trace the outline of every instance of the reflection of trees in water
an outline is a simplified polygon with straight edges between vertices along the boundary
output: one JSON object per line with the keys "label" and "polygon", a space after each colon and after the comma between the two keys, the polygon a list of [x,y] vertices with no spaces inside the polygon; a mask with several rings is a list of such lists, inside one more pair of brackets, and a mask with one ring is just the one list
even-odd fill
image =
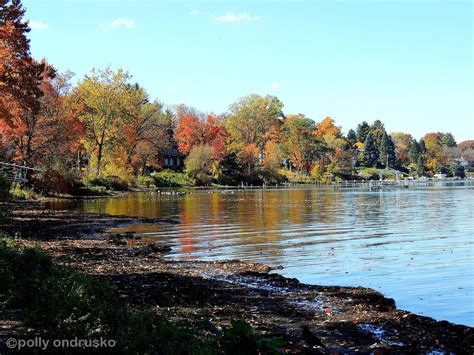
{"label": "reflection of trees in water", "polygon": [[[471,191],[447,190],[447,188],[432,187],[413,190],[390,190],[373,192],[360,190],[304,189],[240,191],[232,194],[217,192],[213,193],[197,192],[182,196],[136,193],[114,198],[88,201],[84,202],[84,211],[120,215],[173,218],[179,217],[180,226],[164,227],[174,231],[182,231],[177,238],[182,247],[182,253],[191,253],[201,250],[204,245],[227,247],[226,256],[235,255],[238,259],[246,254],[261,255],[262,261],[268,258],[280,258],[288,246],[281,242],[288,239],[307,238],[309,243],[316,233],[318,238],[327,234],[334,234],[338,228],[348,228],[359,237],[369,237],[380,238],[392,233],[396,224],[397,233],[409,235],[413,229],[421,230],[429,236],[429,233],[453,228],[459,215],[456,211],[460,198],[464,200]],[[156,227],[156,231],[163,232],[163,227]]]}
{"label": "reflection of trees in water", "polygon": [[123,196],[99,201],[99,203],[104,203],[104,212],[109,214],[118,215],[125,215],[129,216],[155,218],[166,217],[175,214],[180,210],[179,205],[180,199],[173,196],[148,193],[144,192],[128,194]]}
{"label": "reflection of trees in water", "polygon": [[[269,258],[273,259],[282,255],[283,250],[280,242],[288,238],[287,233],[295,229],[304,230],[310,224],[313,228],[315,223],[327,224],[336,223],[341,217],[334,211],[340,203],[342,194],[329,190],[296,189],[292,190],[263,190],[238,192],[234,194],[210,193],[194,193],[190,195],[186,195],[180,204],[180,219],[183,232],[179,235],[179,239],[185,253],[198,250],[202,238],[214,245],[219,245],[219,239],[224,239],[226,245],[230,245],[237,258],[247,253],[262,255],[262,259]],[[211,226],[233,226],[234,228],[224,230],[220,233]],[[209,228],[210,233],[206,237],[204,228]],[[236,233],[227,237],[226,233]],[[204,223],[211,227],[203,227]]]}

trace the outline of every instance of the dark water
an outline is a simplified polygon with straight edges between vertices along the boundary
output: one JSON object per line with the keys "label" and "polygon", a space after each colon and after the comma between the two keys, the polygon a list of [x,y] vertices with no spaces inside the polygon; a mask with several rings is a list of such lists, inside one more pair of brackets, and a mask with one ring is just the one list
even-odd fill
{"label": "dark water", "polygon": [[439,319],[446,319],[452,322],[474,326],[474,182],[443,183],[439,182],[402,188],[384,188],[375,192],[362,187],[331,189],[299,189],[208,192],[200,191],[181,196],[137,193],[117,198],[81,202],[67,208],[78,208],[85,211],[134,216],[162,217],[180,222],[174,225],[133,225],[126,229],[143,233],[147,237],[174,246],[170,258],[212,260],[233,258],[284,267],[278,272],[308,283],[332,285],[363,286],[374,288],[395,299],[398,307]]}

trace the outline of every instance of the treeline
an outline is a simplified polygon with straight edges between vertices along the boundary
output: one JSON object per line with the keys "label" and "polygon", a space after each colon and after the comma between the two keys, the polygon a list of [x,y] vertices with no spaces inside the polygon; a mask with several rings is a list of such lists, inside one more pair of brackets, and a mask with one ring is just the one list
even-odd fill
{"label": "treeline", "polygon": [[204,113],[186,106],[166,107],[163,103],[152,100],[144,89],[134,82],[129,74],[121,70],[114,71],[110,68],[92,71],[75,85],[71,85],[71,73],[60,73],[45,60],[37,61],[31,57],[27,35],[29,28],[23,17],[25,11],[20,1],[4,1],[0,2],[0,148],[0,160],[42,168],[45,172],[37,175],[33,182],[37,188],[46,192],[69,192],[86,183],[113,185],[123,188],[137,181],[136,177],[145,176],[163,169],[166,161],[186,159],[183,167],[187,183],[203,184],[278,183],[290,179],[297,180],[330,181],[341,179],[365,178],[375,174],[373,168],[392,168],[408,174],[421,176],[444,172],[459,176],[463,175],[462,166],[456,163],[461,156],[472,159],[474,146],[470,140],[458,147],[451,133],[429,133],[419,140],[406,133],[387,133],[382,122],[378,120],[371,125],[364,121],[344,135],[333,119],[328,117],[317,123],[303,114],[284,114],[282,102],[275,96],[249,95],[232,104],[227,112],[220,115]]}

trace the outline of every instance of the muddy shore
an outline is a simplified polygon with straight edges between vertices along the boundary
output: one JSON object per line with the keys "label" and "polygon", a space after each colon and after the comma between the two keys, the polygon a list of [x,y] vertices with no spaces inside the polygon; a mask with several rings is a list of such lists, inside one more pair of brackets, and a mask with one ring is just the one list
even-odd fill
{"label": "muddy shore", "polygon": [[[258,331],[266,336],[283,338],[291,348],[312,353],[449,353],[463,354],[474,353],[474,328],[435,320],[397,309],[394,301],[371,289],[360,288],[307,285],[278,275],[265,265],[244,263],[234,260],[220,262],[172,261],[163,257],[169,250],[166,246],[151,244],[132,234],[117,234],[108,230],[112,227],[137,222],[163,223],[167,224],[173,221],[86,214],[70,211],[53,211],[44,209],[40,203],[17,203],[10,206],[13,210],[10,220],[0,225],[0,231],[17,238],[19,243],[38,247],[52,256],[60,264],[71,266],[79,271],[97,278],[110,280],[128,303],[152,309],[171,320],[191,322],[200,332],[218,334],[231,320],[242,319],[248,322]],[[0,319],[0,337],[11,335],[22,324],[20,320]],[[302,326],[308,326],[326,347],[311,347],[302,338]]]}

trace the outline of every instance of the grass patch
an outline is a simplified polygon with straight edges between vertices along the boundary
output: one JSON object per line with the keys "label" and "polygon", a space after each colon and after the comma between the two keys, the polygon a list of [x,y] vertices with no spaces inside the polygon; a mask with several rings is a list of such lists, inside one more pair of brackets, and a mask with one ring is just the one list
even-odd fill
{"label": "grass patch", "polygon": [[44,196],[37,192],[32,188],[26,187],[18,183],[13,183],[11,186],[9,193],[10,198],[11,198],[15,200],[39,200],[43,198]]}
{"label": "grass patch", "polygon": [[[66,353],[77,353],[182,354],[218,354],[229,353],[240,354],[275,353],[282,343],[277,340],[265,340],[255,333],[249,325],[242,321],[235,321],[221,336],[199,335],[198,331],[189,327],[171,323],[150,310],[131,307],[124,302],[111,284],[97,280],[90,276],[80,274],[71,269],[60,266],[52,262],[51,258],[37,249],[18,247],[11,239],[0,239],[0,316],[3,309],[21,309],[23,325],[33,330],[19,336],[29,340],[38,335],[45,339],[68,339],[104,339],[117,341],[113,348],[66,349]],[[65,350],[50,348],[47,353],[56,351],[64,354]]]}
{"label": "grass patch", "polygon": [[[23,324],[34,329],[34,335],[28,332],[28,339],[38,335],[46,339],[72,339],[76,337],[80,339],[112,339],[116,341],[116,347],[109,349],[111,353],[209,353],[212,348],[188,329],[183,329],[160,318],[151,311],[132,308],[122,301],[111,285],[54,264],[50,258],[42,252],[35,249],[16,247],[11,240],[0,240],[0,298],[4,308],[23,310]],[[108,350],[103,348],[96,351],[101,353]]]}

